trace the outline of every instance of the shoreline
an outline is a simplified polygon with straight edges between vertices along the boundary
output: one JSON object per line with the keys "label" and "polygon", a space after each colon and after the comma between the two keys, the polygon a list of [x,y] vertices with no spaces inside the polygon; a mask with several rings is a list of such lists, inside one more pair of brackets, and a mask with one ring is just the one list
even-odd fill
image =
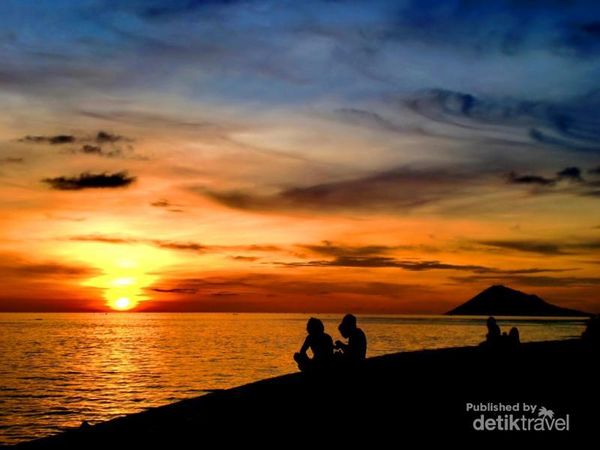
{"label": "shoreline", "polygon": [[[431,428],[454,434],[472,434],[470,417],[464,407],[465,401],[537,402],[555,410],[571,411],[577,417],[575,431],[579,434],[593,429],[588,427],[599,414],[595,410],[593,371],[594,358],[598,356],[579,339],[566,340],[523,343],[516,352],[490,351],[477,346],[414,351],[388,354],[367,359],[360,370],[351,372],[333,371],[317,378],[300,373],[292,373],[262,380],[180,401],[84,427],[2,448],[29,449],[64,448],[108,448],[116,442],[142,446],[157,443],[167,447],[172,443],[227,433],[230,429],[243,430],[250,435],[265,423],[292,434],[307,416],[313,427],[322,427],[325,438],[336,438],[336,433],[328,434],[330,417],[335,417],[336,409],[357,408],[370,414],[343,419],[348,423],[371,431],[383,425],[405,423],[405,432],[425,431]],[[393,411],[396,403],[403,408],[390,415],[383,410]],[[315,405],[329,405],[321,412]]]}

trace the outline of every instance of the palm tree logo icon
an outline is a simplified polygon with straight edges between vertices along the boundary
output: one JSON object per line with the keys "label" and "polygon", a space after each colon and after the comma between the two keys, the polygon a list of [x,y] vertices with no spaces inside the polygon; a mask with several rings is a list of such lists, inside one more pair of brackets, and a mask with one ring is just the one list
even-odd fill
{"label": "palm tree logo icon", "polygon": [[551,410],[547,409],[543,406],[539,409],[538,414],[539,418],[540,417],[552,419],[554,416],[554,412]]}

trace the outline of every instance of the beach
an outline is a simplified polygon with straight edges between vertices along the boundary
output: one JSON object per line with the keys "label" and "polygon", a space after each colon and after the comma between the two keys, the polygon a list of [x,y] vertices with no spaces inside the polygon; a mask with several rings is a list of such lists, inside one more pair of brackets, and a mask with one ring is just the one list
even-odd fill
{"label": "beach", "polygon": [[[0,445],[12,444],[58,433],[66,428],[77,427],[84,421],[94,424],[200,395],[294,372],[296,367],[291,355],[298,350],[304,338],[307,314],[185,314],[114,313],[109,314],[0,314],[0,351],[5,363],[1,366],[0,407]],[[372,357],[401,352],[477,345],[484,338],[486,317],[383,315],[361,315],[359,320],[368,337],[368,356]],[[518,326],[523,342],[569,339],[581,335],[585,319],[527,318],[498,318],[502,329]],[[328,331],[337,339],[340,316],[320,314]]]}
{"label": "beach", "polygon": [[[594,432],[598,417],[595,366],[597,352],[579,339],[522,344],[517,350],[492,350],[477,346],[398,353],[368,359],[360,368],[353,370],[336,370],[315,376],[297,373],[265,380],[152,409],[89,427],[85,426],[50,437],[21,444],[15,448],[21,449],[141,447],[185,448],[195,443],[242,438],[248,443],[259,443],[283,436],[305,443],[317,438],[324,442],[342,442],[357,439],[381,442],[405,436],[419,436],[424,439],[491,439],[495,436],[534,439],[551,438],[555,441],[569,442]],[[542,426],[557,425],[568,419],[568,430],[503,430],[502,425],[510,425],[510,417],[496,417],[506,413],[507,405],[518,405],[521,425],[541,418]],[[478,430],[477,425],[491,418],[496,424],[494,430]],[[489,406],[493,411],[474,411],[473,404]]]}

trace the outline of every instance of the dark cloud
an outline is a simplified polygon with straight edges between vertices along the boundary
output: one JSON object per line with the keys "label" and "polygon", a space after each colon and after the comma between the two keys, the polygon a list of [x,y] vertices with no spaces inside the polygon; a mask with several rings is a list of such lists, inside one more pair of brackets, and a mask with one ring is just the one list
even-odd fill
{"label": "dark cloud", "polygon": [[550,256],[557,255],[566,255],[592,251],[600,249],[600,240],[580,241],[573,242],[565,241],[557,243],[548,241],[524,240],[483,240],[476,243],[486,246],[518,251],[522,252],[533,253]]}
{"label": "dark cloud", "polygon": [[99,146],[87,144],[83,146],[82,145],[81,151],[82,153],[91,154],[96,154],[101,155],[102,153],[102,148]]}
{"label": "dark cloud", "polygon": [[535,241],[505,240],[489,240],[487,241],[480,241],[477,243],[487,246],[532,253],[536,253],[546,255],[562,255],[566,254],[559,244],[548,242]]}
{"label": "dark cloud", "polygon": [[14,255],[3,255],[0,255],[0,276],[17,277],[54,278],[79,278],[92,276],[98,274],[99,270],[86,266],[53,261],[47,262],[33,262]]}
{"label": "dark cloud", "polygon": [[236,261],[250,262],[257,261],[259,258],[253,256],[239,255],[235,255],[237,256],[233,256],[230,258]]}
{"label": "dark cloud", "polygon": [[184,242],[154,239],[150,239],[127,237],[100,235],[93,234],[93,235],[72,236],[68,240],[82,242],[94,242],[114,244],[146,244],[166,249],[199,252],[203,252],[209,249],[209,247],[193,242]]}
{"label": "dark cloud", "polygon": [[65,135],[43,136],[35,136],[29,135],[19,140],[22,142],[37,143],[45,143],[55,145],[67,144],[71,144],[76,142],[76,137],[72,135]]}
{"label": "dark cloud", "polygon": [[[574,166],[569,166],[557,172],[555,178],[549,178],[537,175],[518,175],[512,171],[508,176],[508,182],[511,184],[521,184],[548,188],[541,190],[535,190],[530,193],[535,194],[565,194],[588,197],[593,197],[600,196],[600,182],[592,180],[586,180],[582,175],[583,171],[578,167]],[[587,171],[593,175],[594,169]]]}
{"label": "dark cloud", "polygon": [[173,206],[169,201],[165,199],[161,199],[150,203],[151,206],[161,208],[168,208],[172,206]]}
{"label": "dark cloud", "polygon": [[224,291],[217,291],[219,292],[214,292],[210,294],[211,296],[220,297],[228,297],[241,295],[239,294],[234,292]]}
{"label": "dark cloud", "polygon": [[95,137],[95,141],[100,144],[110,143],[114,143],[122,141],[129,141],[130,139],[124,136],[104,131],[100,130]]}
{"label": "dark cloud", "polygon": [[26,136],[18,141],[22,142],[57,145],[64,144],[80,144],[79,148],[71,150],[72,152],[109,158],[131,158],[140,159],[140,157],[132,154],[134,148],[129,144],[132,140],[124,136],[104,131],[99,131],[93,136],[87,136],[83,135],[79,136],[71,135],[39,136]]}
{"label": "dark cloud", "polygon": [[465,271],[482,274],[488,273],[501,274],[526,274],[548,272],[558,272],[567,271],[570,269],[547,269],[531,268],[508,270],[494,268],[476,265],[461,265],[444,263],[439,261],[434,261],[398,260],[397,258],[382,256],[340,256],[330,260],[321,260],[294,262],[278,262],[274,264],[289,267],[353,267],[376,268],[399,268],[404,270],[416,272],[434,270],[442,270]]}
{"label": "dark cloud", "polygon": [[509,182],[515,184],[525,184],[546,186],[550,186],[555,184],[557,182],[553,179],[551,179],[540,176],[534,175],[518,175],[512,171],[508,177]]}
{"label": "dark cloud", "polygon": [[87,235],[73,236],[67,239],[72,241],[87,242],[95,242],[115,244],[131,244],[140,242],[134,238],[112,236],[102,235],[92,234],[94,235]]}
{"label": "dark cloud", "polygon": [[226,277],[220,276],[210,276],[202,278],[189,278],[166,280],[157,292],[172,293],[196,294],[200,299],[209,296],[221,296],[225,293],[243,296],[250,295],[264,297],[296,295],[309,296],[314,295],[345,294],[394,297],[398,295],[427,289],[427,287],[411,284],[405,284],[368,281],[341,282],[337,280],[298,279],[287,275],[265,273],[236,275]]}
{"label": "dark cloud", "polygon": [[74,177],[67,177],[63,176],[52,178],[48,178],[41,180],[53,189],[58,190],[78,190],[104,188],[119,188],[126,187],[135,182],[136,177],[127,175],[129,174],[125,171],[113,173],[92,173],[86,172]]}
{"label": "dark cloud", "polygon": [[299,247],[321,255],[341,257],[361,257],[379,255],[402,248],[398,246],[384,246],[380,245],[358,246],[352,246],[337,244],[335,244],[329,241],[323,241],[322,243],[310,245],[299,245]]}
{"label": "dark cloud", "polygon": [[478,185],[491,176],[480,169],[469,172],[465,170],[415,170],[407,168],[401,168],[379,173],[365,177],[319,184],[303,187],[296,187],[285,189],[274,195],[266,195],[237,191],[218,192],[200,188],[202,193],[216,201],[233,208],[253,210],[275,210],[320,209],[329,211],[334,210],[406,210],[438,202],[443,200],[472,194],[470,188]]}
{"label": "dark cloud", "polygon": [[122,236],[116,236],[97,234],[92,234],[88,235],[79,235],[66,238],[71,241],[86,242],[96,242],[120,245],[135,244],[139,244],[152,245],[161,248],[172,250],[188,251],[204,253],[210,252],[215,253],[231,252],[232,251],[264,253],[262,252],[281,252],[282,248],[272,245],[204,245],[196,242],[176,241],[146,238],[141,238]]}
{"label": "dark cloud", "polygon": [[[405,211],[450,200],[476,196],[479,188],[488,187],[500,178],[499,174],[480,167],[470,167],[457,169],[437,170],[419,170],[403,168],[382,172],[360,178],[328,182],[307,186],[286,188],[274,194],[265,195],[256,192],[235,190],[225,191],[215,191],[204,188],[196,188],[195,190],[222,204],[232,208],[248,210],[323,210],[327,211],[344,210],[370,210]],[[569,167],[561,171],[553,178],[531,174],[508,173],[507,180],[509,184],[546,188],[542,191],[532,193],[545,194],[558,193],[581,196],[590,195],[597,190],[593,184],[582,179],[580,170],[576,167]],[[579,181],[576,186],[571,186],[560,182],[564,180]]]}
{"label": "dark cloud", "polygon": [[73,276],[77,277],[82,276],[86,276],[98,273],[98,271],[84,266],[69,265],[58,263],[46,263],[44,264],[26,264],[14,268],[15,270],[25,274],[29,274],[38,276],[43,275]]}
{"label": "dark cloud", "polygon": [[577,167],[567,167],[557,173],[557,177],[564,179],[568,179],[574,181],[579,181],[577,182],[583,181],[583,179],[581,175],[581,170]]}
{"label": "dark cloud", "polygon": [[203,252],[209,249],[205,246],[197,243],[191,242],[179,242],[169,241],[155,240],[151,240],[147,241],[161,248],[176,250],[192,251],[197,252]]}
{"label": "dark cloud", "polygon": [[153,292],[161,293],[188,294],[195,294],[198,290],[199,289],[193,288],[166,288],[168,289],[160,288],[149,288],[148,290],[152,291]]}
{"label": "dark cloud", "polygon": [[161,199],[150,203],[150,206],[157,208],[160,208],[165,209],[170,212],[176,213],[180,213],[185,212],[185,210],[181,208],[181,205],[175,204],[166,199]]}
{"label": "dark cloud", "polygon": [[107,158],[122,158],[126,157],[126,153],[131,153],[132,150],[130,148],[126,149],[113,147],[108,149],[99,145],[83,144],[77,152],[78,153],[99,156]]}

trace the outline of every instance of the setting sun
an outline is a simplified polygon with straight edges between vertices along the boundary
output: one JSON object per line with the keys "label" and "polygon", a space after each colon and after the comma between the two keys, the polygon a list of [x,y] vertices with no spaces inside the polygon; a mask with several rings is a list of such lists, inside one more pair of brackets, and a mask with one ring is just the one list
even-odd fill
{"label": "setting sun", "polygon": [[130,309],[134,306],[132,302],[129,298],[125,297],[121,297],[121,298],[116,299],[111,306],[116,310],[121,310],[121,311]]}

